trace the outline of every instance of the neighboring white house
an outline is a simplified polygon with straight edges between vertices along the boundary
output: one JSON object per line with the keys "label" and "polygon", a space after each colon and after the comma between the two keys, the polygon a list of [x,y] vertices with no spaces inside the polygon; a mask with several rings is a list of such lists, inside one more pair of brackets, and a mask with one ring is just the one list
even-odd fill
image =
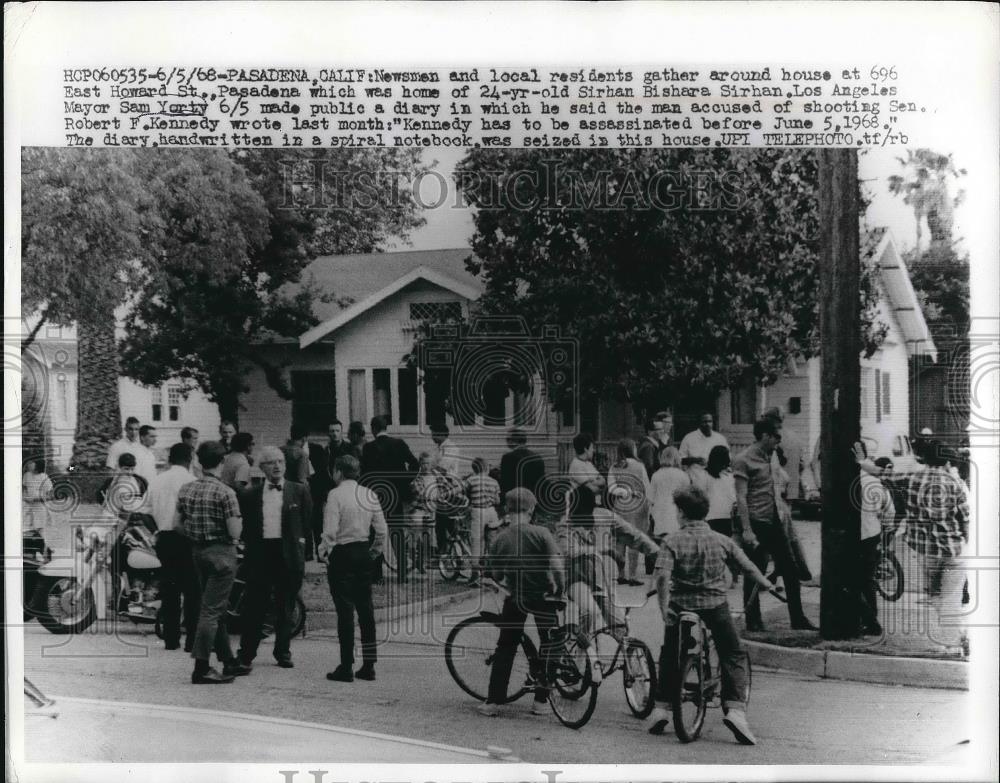
{"label": "neighboring white house", "polygon": [[[22,358],[22,374],[28,376],[42,405],[44,423],[50,448],[49,463],[50,471],[66,468],[71,456],[77,417],[78,369],[76,328],[44,325]],[[203,439],[216,436],[219,422],[218,407],[196,389],[185,397],[181,393],[183,387],[180,381],[170,381],[155,387],[143,386],[126,377],[119,377],[119,388],[122,422],[129,416],[135,416],[141,423],[156,426],[158,438],[154,450],[160,462],[165,462],[169,446],[180,441],[180,430],[187,425],[198,429]],[[34,321],[21,324],[26,335]]]}
{"label": "neighboring white house", "polygon": [[[884,231],[874,253],[879,274],[878,320],[888,326],[888,332],[881,346],[871,358],[861,358],[861,435],[878,456],[898,456],[909,451],[909,445],[902,440],[909,438],[909,358],[921,354],[936,360],[936,350],[904,263],[889,233]],[[718,396],[718,429],[736,446],[746,445],[753,441],[752,428],[754,418],[768,407],[779,406],[785,413],[783,429],[792,433],[811,455],[820,436],[821,418],[821,358],[817,357],[804,362],[789,362],[789,370],[770,387],[755,387],[749,384]]]}

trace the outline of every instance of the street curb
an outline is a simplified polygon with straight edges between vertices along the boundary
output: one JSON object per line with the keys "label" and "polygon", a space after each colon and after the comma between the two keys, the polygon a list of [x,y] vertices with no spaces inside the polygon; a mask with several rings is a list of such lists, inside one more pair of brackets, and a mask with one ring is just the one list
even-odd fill
{"label": "street curb", "polygon": [[792,671],[821,678],[942,689],[968,690],[968,664],[964,662],[874,655],[836,651],[829,651],[787,647],[759,642],[742,640],[755,666]]}
{"label": "street curb", "polygon": [[[384,606],[376,607],[374,611],[376,624],[390,620],[402,620],[417,614],[436,611],[446,606],[464,601],[477,594],[477,589],[471,587],[469,590],[431,598],[421,601],[392,606]],[[326,631],[335,631],[335,624],[327,628],[318,628],[310,631],[307,618],[306,635],[320,635]],[[336,615],[336,609],[322,612],[315,610],[310,610],[309,614],[325,614]]]}
{"label": "street curb", "polygon": [[423,601],[410,603],[394,606],[385,606],[375,609],[375,617],[377,623],[389,619],[403,619],[426,612],[432,612],[449,605],[462,602],[479,593],[477,588],[472,588],[468,590],[431,598]]}

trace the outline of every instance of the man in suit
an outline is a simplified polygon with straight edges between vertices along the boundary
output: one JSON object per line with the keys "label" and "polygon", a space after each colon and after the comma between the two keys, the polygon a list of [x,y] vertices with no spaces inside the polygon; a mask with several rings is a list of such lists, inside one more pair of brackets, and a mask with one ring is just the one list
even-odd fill
{"label": "man in suit", "polygon": [[501,459],[500,472],[500,489],[503,497],[513,489],[520,487],[526,489],[537,497],[538,493],[538,488],[544,477],[545,471],[543,457],[526,447],[527,438],[526,433],[522,430],[514,428],[508,433],[507,444],[511,450],[504,454]]}
{"label": "man in suit", "polygon": [[[383,417],[376,416],[371,421],[371,429],[374,439],[363,447],[361,465],[361,484],[370,488],[377,494],[390,529],[391,545],[397,557],[397,577],[401,583],[406,580],[405,545],[403,538],[405,534],[405,521],[403,513],[403,504],[411,482],[420,465],[403,439],[391,437],[386,433],[386,423]],[[381,580],[380,572],[376,572],[376,581]]]}
{"label": "man in suit", "polygon": [[264,485],[244,489],[238,494],[243,521],[242,539],[245,545],[246,591],[244,601],[244,627],[238,658],[248,668],[256,655],[260,640],[264,611],[270,592],[274,591],[276,612],[274,656],[279,666],[291,669],[293,665],[290,650],[292,610],[304,577],[304,550],[312,515],[312,497],[304,484],[283,479],[286,465],[280,448],[268,446],[261,450],[258,464],[265,475]]}

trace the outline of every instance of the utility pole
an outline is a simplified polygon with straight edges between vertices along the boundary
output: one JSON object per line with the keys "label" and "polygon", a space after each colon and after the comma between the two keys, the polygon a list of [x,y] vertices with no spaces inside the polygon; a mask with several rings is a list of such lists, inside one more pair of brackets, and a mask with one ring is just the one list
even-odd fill
{"label": "utility pole", "polygon": [[860,280],[857,152],[853,149],[823,149],[819,151],[821,249],[820,253],[821,411],[822,535],[820,631],[824,639],[853,638],[859,633],[860,565],[859,558],[860,520],[858,470],[850,450],[860,435]]}

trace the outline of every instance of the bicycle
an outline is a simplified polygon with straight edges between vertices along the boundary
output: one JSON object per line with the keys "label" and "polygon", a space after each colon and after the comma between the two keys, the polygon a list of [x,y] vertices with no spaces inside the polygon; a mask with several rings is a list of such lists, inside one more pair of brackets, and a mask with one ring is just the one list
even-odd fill
{"label": "bicycle", "polygon": [[442,551],[438,552],[438,569],[444,581],[453,581],[460,576],[465,579],[471,578],[473,571],[470,529],[470,519],[467,509],[462,513],[451,515],[445,538],[445,545]]}
{"label": "bicycle", "polygon": [[647,592],[641,603],[633,604],[614,604],[618,608],[624,610],[624,633],[616,633],[612,626],[605,626],[589,635],[596,653],[598,636],[603,634],[612,638],[616,645],[615,652],[607,669],[603,671],[603,679],[607,679],[619,669],[622,673],[622,682],[627,704],[636,718],[647,718],[653,709],[656,684],[656,668],[654,656],[644,641],[630,635],[629,618],[631,610],[645,606],[649,598],[657,594],[655,589]]}
{"label": "bicycle", "polygon": [[[568,728],[579,729],[588,722],[596,707],[599,684],[593,674],[595,665],[587,639],[570,624],[560,622],[550,642],[552,649],[552,678],[547,683],[544,664],[533,641],[523,632],[517,645],[508,691],[500,703],[505,704],[516,701],[541,686],[549,689],[548,703],[559,722]],[[491,669],[497,650],[497,642],[502,625],[501,615],[497,612],[482,611],[477,615],[464,619],[451,630],[445,643],[445,661],[450,674],[462,690],[479,701],[486,702]],[[510,594],[504,587],[485,579],[482,584],[500,594]],[[560,612],[565,609],[565,600],[552,599],[553,608]]]}
{"label": "bicycle", "polygon": [[881,559],[876,569],[876,591],[886,600],[892,602],[897,601],[902,595],[904,591],[904,578],[902,566],[893,550],[895,531],[891,530],[883,534]]}
{"label": "bicycle", "polygon": [[[694,741],[698,738],[703,728],[708,708],[721,707],[721,665],[711,632],[697,613],[676,607],[679,627],[678,642],[678,677],[671,690],[672,709],[675,731],[679,739],[686,743]],[[744,650],[746,674],[746,689],[743,695],[743,702],[749,707],[752,679],[752,670],[749,652]],[[781,602],[787,602],[784,597],[772,592]],[[752,600],[759,587],[755,587],[749,599]]]}

